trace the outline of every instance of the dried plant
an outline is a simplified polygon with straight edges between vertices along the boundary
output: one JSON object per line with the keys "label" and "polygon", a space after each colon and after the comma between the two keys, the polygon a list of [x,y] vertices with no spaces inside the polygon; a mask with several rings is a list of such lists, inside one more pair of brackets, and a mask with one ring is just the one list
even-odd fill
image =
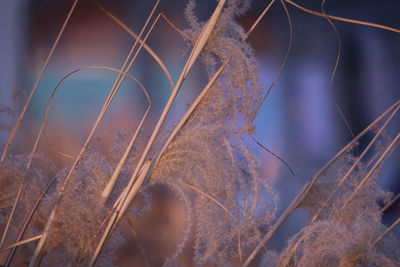
{"label": "dried plant", "polygon": [[[183,250],[193,243],[193,263],[199,266],[255,265],[255,258],[262,251],[261,266],[400,266],[400,243],[391,232],[399,220],[389,227],[382,224],[382,215],[393,199],[391,194],[379,185],[386,162],[396,150],[400,136],[397,130],[389,131],[388,127],[400,108],[399,100],[345,147],[307,183],[299,194],[281,215],[277,217],[278,197],[271,185],[259,172],[259,161],[247,145],[246,138],[253,137],[255,129],[254,121],[272,86],[268,89],[261,84],[259,76],[260,68],[254,52],[246,40],[272,5],[280,3],[287,14],[291,30],[291,21],[286,5],[290,4],[301,10],[327,19],[333,27],[332,20],[338,20],[360,24],[400,33],[398,29],[385,26],[327,15],[322,6],[322,13],[311,11],[289,0],[271,1],[247,32],[236,20],[250,8],[250,0],[220,0],[208,21],[200,21],[196,15],[196,1],[190,0],[184,12],[189,28],[182,32],[162,14],[155,16],[160,0],[156,3],[140,33],[136,34],[116,16],[94,1],[95,5],[135,39],[134,43],[121,69],[101,66],[82,67],[67,74],[59,83],[50,97],[43,122],[32,150],[27,154],[13,155],[9,151],[22,120],[52,55],[77,5],[75,0],[56,39],[5,147],[0,164],[0,223],[2,231],[0,250],[6,257],[5,266],[11,266],[16,249],[23,246],[29,251],[28,266],[113,266],[115,253],[124,242],[124,234],[120,224],[126,213],[141,215],[150,208],[151,196],[147,190],[157,184],[165,185],[180,199],[185,215],[185,225],[181,240],[164,265],[169,266],[179,265]],[[118,76],[86,141],[72,164],[60,169],[48,158],[37,151],[46,126],[53,99],[61,84],[72,75],[84,69],[92,69],[115,72]],[[93,144],[98,127],[125,78],[129,78],[137,83],[148,100],[148,106],[137,128],[133,133],[118,132],[111,159],[101,154]],[[172,88],[172,93],[150,137],[145,135],[142,128],[152,104],[145,87],[134,77],[128,73],[142,49],[146,50],[162,69]],[[159,19],[164,19],[184,37],[191,52],[177,82],[173,82],[167,69],[159,56],[145,43]],[[178,123],[168,129],[164,135],[160,133],[176,97],[191,69],[200,57],[206,68],[208,83]],[[286,248],[280,253],[267,248],[266,244],[295,209],[305,209],[311,218],[305,227],[290,239]],[[359,140],[368,134],[373,136],[364,149],[358,146]],[[131,204],[140,195],[144,205],[133,208]],[[0,112],[14,115],[10,108],[1,108]],[[8,125],[0,126],[0,130],[9,129]],[[273,85],[286,62],[287,55]]]}

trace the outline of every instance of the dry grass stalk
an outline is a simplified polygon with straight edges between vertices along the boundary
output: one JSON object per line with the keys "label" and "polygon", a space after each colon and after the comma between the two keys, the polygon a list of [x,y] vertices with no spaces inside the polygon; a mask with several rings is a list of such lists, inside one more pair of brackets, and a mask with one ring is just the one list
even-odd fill
{"label": "dry grass stalk", "polygon": [[[22,168],[6,156],[32,97],[78,1],[75,1],[47,57],[36,82],[6,145],[0,163],[0,183],[10,183],[18,194],[13,202],[8,195],[0,199],[10,211],[0,244],[0,252],[12,249],[5,266],[10,266],[16,248],[25,245],[35,249],[28,266],[37,266],[57,262],[61,264],[92,266],[96,263],[106,266],[112,265],[112,259],[106,255],[114,243],[121,243],[121,236],[117,227],[138,193],[145,195],[144,184],[166,184],[181,199],[186,215],[186,226],[183,238],[165,265],[174,265],[190,237],[194,239],[194,262],[204,266],[209,264],[228,265],[233,261],[247,267],[290,215],[298,208],[305,208],[312,217],[308,225],[290,240],[288,246],[279,256],[270,250],[266,252],[272,266],[315,266],[332,262],[339,266],[354,266],[358,264],[372,264],[386,266],[399,263],[399,259],[382,250],[399,243],[392,240],[391,231],[399,223],[400,219],[387,228],[380,223],[382,212],[390,205],[388,193],[380,188],[376,182],[383,165],[398,143],[400,133],[391,140],[381,140],[385,130],[400,108],[399,100],[348,144],[310,180],[281,216],[276,219],[277,197],[270,185],[258,175],[258,161],[243,141],[243,136],[254,134],[254,118],[283,70],[292,47],[292,22],[286,3],[306,12],[326,19],[338,35],[339,51],[331,79],[332,84],[340,56],[340,37],[332,20],[343,21],[400,33],[398,29],[385,26],[328,15],[324,9],[325,0],[321,5],[322,13],[311,11],[289,0],[280,0],[289,22],[289,45],[282,64],[270,87],[265,92],[258,80],[258,66],[252,50],[245,41],[276,1],[271,1],[246,33],[235,20],[249,8],[249,2],[244,0],[220,0],[208,22],[199,22],[194,12],[195,2],[190,0],[184,14],[192,28],[182,32],[160,12],[150,24],[160,1],[156,2],[138,36],[112,13],[93,1],[102,11],[135,39],[121,69],[97,66],[83,67],[70,72],[60,81],[50,97],[42,124],[30,155],[26,157]],[[46,125],[50,107],[56,92],[65,79],[83,69],[101,69],[119,73],[90,133],[72,166],[53,174],[45,173],[46,177],[37,171],[37,148]],[[102,156],[89,150],[98,127],[126,77],[135,80],[145,95],[149,104],[132,136],[123,147],[115,167]],[[144,123],[152,106],[147,90],[129,72],[143,47],[152,56],[168,79],[172,92],[150,137],[134,165],[130,160]],[[166,66],[156,53],[145,43],[160,18],[164,18],[168,24],[194,45],[175,86]],[[209,81],[179,122],[166,137],[162,148],[151,152],[184,81],[201,54],[208,71]],[[362,137],[380,124],[381,126],[360,156],[351,155],[351,150]],[[8,232],[17,233],[16,241],[7,247],[3,247]],[[368,164],[363,164],[364,156],[372,149],[376,150]],[[20,220],[20,214],[26,212],[19,231],[12,221]],[[28,185],[39,193],[34,197],[26,193]],[[379,200],[388,201],[383,209],[376,204]],[[137,234],[128,216],[132,233],[137,240]],[[43,226],[38,234],[34,224]],[[128,176],[123,173],[128,167],[132,174]],[[33,202],[31,208],[20,205]],[[74,225],[74,220],[80,220],[80,225]],[[46,185],[44,180],[53,176]],[[142,254],[145,255],[143,247],[139,244]],[[269,229],[265,236],[262,229]],[[60,249],[61,242],[67,247]],[[78,209],[73,215],[68,212]],[[38,173],[32,176],[32,169]],[[39,239],[37,246],[32,245]]]}
{"label": "dry grass stalk", "polygon": [[21,122],[24,116],[33,96],[46,69],[55,49],[56,48],[63,33],[78,2],[78,0],[74,0],[73,4],[63,24],[61,29],[58,34],[57,38],[52,46],[50,51],[42,67],[39,75],[24,106],[18,119],[13,129],[9,139],[3,152],[1,157],[0,162],[3,162],[5,158],[19,128]]}

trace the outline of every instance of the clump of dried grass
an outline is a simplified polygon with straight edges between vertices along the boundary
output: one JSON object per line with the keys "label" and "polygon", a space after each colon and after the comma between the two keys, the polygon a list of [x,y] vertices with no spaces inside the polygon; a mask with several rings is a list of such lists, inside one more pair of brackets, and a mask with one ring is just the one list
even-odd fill
{"label": "clump of dried grass", "polygon": [[[234,18],[246,10],[249,4],[244,1],[228,1],[205,48],[207,52],[203,58],[211,79],[221,64],[228,61],[218,79],[204,96],[198,106],[172,141],[162,155],[151,176],[152,181],[162,181],[179,188],[189,201],[189,208],[195,220],[195,262],[201,265],[208,263],[224,264],[228,258],[239,257],[251,248],[261,237],[260,227],[267,227],[272,221],[275,215],[277,198],[271,187],[257,174],[258,162],[242,140],[242,135],[253,131],[252,123],[263,99],[264,91],[258,80],[256,60],[250,47],[241,41],[245,35],[245,31],[235,22]],[[185,13],[192,27],[187,33],[194,41],[205,23],[197,21],[194,12],[194,1],[190,1]],[[259,213],[260,208],[264,213]],[[214,218],[220,218],[217,222]],[[240,124],[241,119],[244,123]]]}
{"label": "clump of dried grass", "polygon": [[[311,222],[289,241],[288,247],[282,254],[280,260],[280,266],[357,266],[394,266],[397,260],[376,251],[375,241],[383,232],[386,227],[381,222],[382,211],[378,203],[383,201],[385,203],[390,200],[391,194],[381,188],[377,183],[380,177],[379,170],[353,195],[354,191],[367,174],[367,167],[360,162],[357,170],[352,173],[327,204],[326,199],[337,187],[338,183],[352,165],[356,159],[351,153],[347,152],[331,165],[312,188],[299,207],[307,209],[311,215],[318,216],[313,218]],[[390,244],[392,249],[394,244]]]}
{"label": "clump of dried grass", "polygon": [[[6,156],[26,109],[37,86],[35,85],[5,148],[0,165],[0,224],[9,226],[3,236],[0,247],[4,248],[5,237],[14,239],[6,265],[10,264],[16,248],[31,237],[40,242],[27,245],[34,251],[29,266],[50,266],[56,264],[86,266],[112,266],[114,250],[124,241],[118,225],[126,212],[141,213],[148,208],[149,197],[142,187],[149,181],[148,186],[161,183],[173,190],[182,202],[186,215],[186,226],[182,240],[165,265],[179,265],[179,257],[190,238],[194,239],[194,263],[200,266],[240,264],[249,265],[271,237],[296,208],[303,208],[310,214],[310,222],[288,242],[288,247],[280,254],[266,249],[262,263],[268,266],[394,266],[399,263],[398,241],[381,222],[383,208],[377,203],[390,201],[391,195],[379,186],[379,179],[386,160],[398,144],[399,135],[392,137],[382,132],[399,109],[399,101],[359,136],[369,133],[391,111],[390,117],[377,131],[365,151],[372,149],[378,160],[366,161],[364,150],[360,156],[352,150],[360,136],[350,143],[308,183],[284,213],[276,219],[277,197],[272,188],[258,173],[259,163],[244,141],[245,136],[254,134],[254,120],[268,92],[259,81],[259,67],[253,51],[245,41],[258,22],[247,32],[236,22],[237,17],[245,13],[251,3],[246,0],[232,0],[220,1],[210,20],[202,22],[195,15],[195,0],[190,0],[184,13],[191,27],[183,33],[193,49],[178,81],[174,86],[165,66],[155,53],[144,43],[154,24],[144,33],[158,5],[158,1],[139,35],[127,30],[136,40],[121,70],[105,67],[88,67],[120,73],[86,143],[72,165],[58,171],[48,159],[36,152],[54,94],[61,83],[80,69],[74,71],[65,76],[51,96],[45,119],[32,152],[27,156]],[[145,48],[159,64],[169,79],[173,92],[149,140],[136,141],[151,105],[151,100],[138,128],[130,139],[120,132],[114,151],[117,163],[109,162],[103,155],[89,149],[97,128],[126,75],[138,82],[147,97],[146,89],[132,76],[127,74],[141,48]],[[207,69],[210,81],[179,123],[164,138],[164,147],[156,150],[154,143],[181,86],[200,54]],[[128,207],[141,191],[146,203],[142,209],[128,212]],[[39,77],[39,81],[77,2],[75,1]],[[104,12],[126,30],[126,25],[102,7]],[[285,2],[309,12],[291,1],[281,0],[286,12]],[[316,13],[326,18],[344,20],[330,15]],[[274,2],[273,0],[260,17],[264,16]],[[379,25],[362,23],[374,27]]]}

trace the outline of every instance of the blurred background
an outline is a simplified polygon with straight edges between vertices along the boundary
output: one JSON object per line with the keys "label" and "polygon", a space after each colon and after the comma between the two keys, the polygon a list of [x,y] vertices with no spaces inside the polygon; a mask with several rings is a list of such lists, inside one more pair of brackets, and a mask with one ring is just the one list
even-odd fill
{"label": "blurred background", "polygon": [[[389,31],[342,22],[334,22],[340,35],[341,56],[332,86],[330,82],[338,53],[339,39],[326,19],[310,15],[287,4],[293,26],[293,44],[286,66],[262,107],[256,121],[256,139],[286,161],[295,173],[294,177],[281,162],[249,140],[248,144],[260,159],[262,175],[274,185],[279,195],[281,212],[285,208],[309,179],[353,137],[334,105],[336,100],[355,136],[359,133],[400,97],[400,35]],[[72,0],[9,0],[0,2],[0,141],[2,150],[16,119],[39,74],[43,64],[72,4]],[[13,154],[30,151],[40,126],[51,93],[65,75],[83,66],[106,66],[120,69],[135,39],[90,1],[80,1],[77,6],[37,89],[12,149]],[[66,79],[60,87],[52,104],[47,129],[39,150],[54,160],[59,167],[70,164],[87,137],[117,75],[106,70],[82,70]],[[153,189],[154,201],[152,210],[144,216],[133,219],[138,233],[137,239],[128,236],[126,246],[121,250],[120,263],[144,265],[142,251],[152,251],[151,266],[159,266],[172,251],[183,230],[183,212],[173,194],[160,187]],[[289,24],[283,5],[277,1],[249,38],[261,67],[260,78],[267,89],[280,69],[289,43]],[[122,129],[129,135],[134,131],[147,107],[147,101],[137,84],[126,78],[100,127],[98,147],[104,153],[108,153],[116,139],[115,132]],[[328,14],[400,28],[400,2],[395,0],[382,1],[364,0],[338,1],[326,1],[325,10]],[[149,92],[153,107],[145,126],[144,136],[150,133],[171,91],[167,78],[147,52],[142,51],[130,72]],[[176,81],[190,51],[182,37],[161,18],[146,42],[165,63],[174,81]],[[102,0],[98,2],[135,32],[139,33],[155,1]],[[204,66],[198,62],[180,91],[169,125],[177,121],[206,83]],[[286,246],[287,238],[297,232],[307,220],[306,215],[299,212],[284,225],[269,247],[279,250]],[[180,30],[188,27],[183,14],[186,1],[162,0],[156,13],[162,11]],[[383,186],[396,193],[400,192],[398,156],[386,171]],[[239,21],[247,30],[270,1],[253,0],[251,10]],[[207,19],[216,5],[216,0],[202,0],[196,11],[200,19]],[[321,0],[300,0],[295,2],[315,11],[321,11]],[[390,223],[398,217],[399,203],[395,203],[385,216],[385,222]]]}

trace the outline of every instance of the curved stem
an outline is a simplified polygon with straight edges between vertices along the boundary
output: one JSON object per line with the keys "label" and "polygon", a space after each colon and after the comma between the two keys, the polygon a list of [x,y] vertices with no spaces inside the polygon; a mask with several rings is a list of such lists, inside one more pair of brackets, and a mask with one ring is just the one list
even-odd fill
{"label": "curved stem", "polygon": [[60,30],[56,39],[43,65],[39,75],[24,106],[18,119],[13,129],[5,148],[1,157],[0,162],[3,162],[13,141],[18,130],[21,122],[24,116],[33,96],[45,71],[51,58],[54,53],[54,51],[60,40],[63,33],[78,2],[78,0],[74,0],[73,4],[62,26],[61,30]]}
{"label": "curved stem", "polygon": [[308,9],[290,0],[284,0],[284,1],[297,8],[307,13],[321,17],[327,17],[334,20],[345,22],[362,25],[385,30],[397,33],[400,33],[400,29],[399,29],[392,27],[374,23],[364,21],[345,18],[331,15],[325,14]]}
{"label": "curved stem", "polygon": [[307,195],[312,187],[319,179],[326,170],[340,157],[346,152],[350,150],[357,142],[357,141],[372,129],[385,117],[392,111],[400,105],[400,100],[399,100],[382,114],[355,138],[349,143],[332,159],[322,168],[318,172],[308,183],[306,183],[301,191],[295,198],[278,219],[264,237],[254,249],[249,256],[243,265],[243,267],[247,266],[253,261],[256,256],[281,226],[298,207]]}

